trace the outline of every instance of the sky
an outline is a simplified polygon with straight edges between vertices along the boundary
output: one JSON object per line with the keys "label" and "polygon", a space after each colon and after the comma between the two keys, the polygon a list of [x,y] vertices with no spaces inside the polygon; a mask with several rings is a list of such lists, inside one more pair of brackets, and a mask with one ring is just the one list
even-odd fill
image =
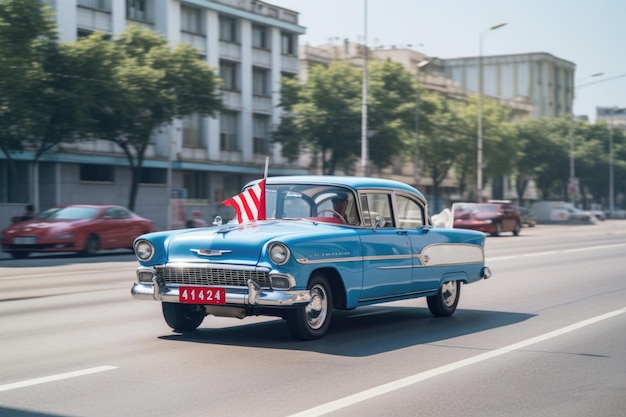
{"label": "sky", "polygon": [[[413,49],[432,57],[447,58],[478,56],[481,33],[483,37],[483,56],[540,52],[545,52],[575,64],[576,97],[574,103],[575,115],[586,115],[594,122],[597,106],[626,108],[626,0],[264,0],[268,3],[299,12],[299,25],[306,27],[306,33],[300,37],[300,43],[314,46],[346,39],[363,43],[365,36],[369,47],[405,47],[411,44]],[[491,31],[493,25],[507,23],[504,27]]]}

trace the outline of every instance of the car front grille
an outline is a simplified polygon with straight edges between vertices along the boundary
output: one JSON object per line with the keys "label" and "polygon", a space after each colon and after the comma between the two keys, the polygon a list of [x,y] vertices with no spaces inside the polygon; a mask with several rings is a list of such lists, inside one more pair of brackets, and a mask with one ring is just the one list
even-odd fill
{"label": "car front grille", "polygon": [[270,287],[269,275],[267,271],[231,269],[208,267],[194,267],[180,266],[172,267],[165,266],[156,268],[157,279],[164,281],[167,284],[192,285],[221,286],[234,286],[247,287],[248,280],[251,279],[257,283],[261,287]]}

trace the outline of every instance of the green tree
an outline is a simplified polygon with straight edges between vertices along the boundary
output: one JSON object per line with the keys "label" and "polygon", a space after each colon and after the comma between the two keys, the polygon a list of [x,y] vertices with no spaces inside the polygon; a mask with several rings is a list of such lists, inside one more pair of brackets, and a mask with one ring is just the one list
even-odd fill
{"label": "green tree", "polygon": [[[307,151],[313,155],[313,164],[322,166],[324,174],[333,174],[338,167],[348,173],[352,172],[361,152],[362,88],[362,70],[340,61],[336,61],[327,66],[317,65],[310,69],[307,82],[303,84],[294,79],[282,79],[280,106],[287,112],[273,133],[273,141],[282,145],[282,155],[293,161],[302,152]],[[407,152],[415,137],[415,124],[416,108],[415,97],[416,87],[414,76],[399,64],[388,61],[373,61],[368,69],[368,152],[371,162],[379,168],[387,167],[395,157]]]}
{"label": "green tree", "polygon": [[[438,93],[422,92],[420,96],[419,111],[419,156],[421,163],[423,175],[432,179],[434,201],[437,202],[440,196],[440,185],[447,176],[460,155],[464,154],[467,135],[463,125],[463,121],[458,117],[459,113],[463,109],[464,103],[446,98]],[[434,207],[434,211],[439,211],[440,207]]]}
{"label": "green tree", "polygon": [[[487,98],[483,98],[482,103],[483,161],[483,187],[488,182],[498,181],[502,176],[513,174],[514,159],[517,155],[517,145],[513,133],[510,128],[510,109]],[[459,183],[459,191],[462,195],[466,193],[467,189],[476,189],[469,184],[477,184],[477,141],[478,107],[477,96],[472,96],[465,102],[460,102],[456,109],[457,121],[455,128],[461,148],[454,165],[456,177]]]}
{"label": "green tree", "polygon": [[619,195],[624,195],[624,181],[626,177],[626,160],[624,131],[618,128],[611,129],[604,121],[593,124],[584,124],[580,142],[578,143],[577,162],[577,174],[580,179],[581,188],[583,192],[583,203],[586,208],[591,201],[603,202],[605,207],[609,208],[609,193],[610,183],[609,179],[610,163],[610,142],[613,141],[613,168],[615,204]]}
{"label": "green tree", "polygon": [[[0,148],[6,156],[13,181],[19,181],[12,158],[12,153],[23,151],[28,145],[37,139],[47,122],[43,109],[51,100],[55,92],[50,90],[51,86],[49,76],[45,68],[45,62],[56,52],[57,38],[56,29],[48,9],[35,0],[0,0]],[[17,199],[28,200],[26,184],[19,184],[23,194]]]}
{"label": "green tree", "polygon": [[415,144],[416,102],[417,86],[414,73],[406,70],[400,63],[386,60],[382,61],[374,61],[368,70],[368,129],[371,133],[368,140],[369,158],[373,164],[380,168],[385,168],[391,164],[394,156],[402,155],[409,156]]}
{"label": "green tree", "polygon": [[213,69],[208,66],[191,47],[182,45],[171,48],[166,39],[151,30],[141,29],[135,26],[130,26],[113,41],[107,41],[102,34],[93,34],[77,42],[84,57],[89,57],[88,65],[101,67],[93,69],[97,77],[92,77],[92,104],[89,108],[90,120],[89,132],[92,138],[109,140],[117,144],[125,154],[132,172],[128,208],[134,209],[143,162],[152,135],[157,128],[170,124],[175,119],[194,114],[213,116],[223,108],[218,88],[221,84]]}
{"label": "green tree", "polygon": [[282,145],[282,154],[292,162],[302,151],[314,155],[313,164],[321,163],[323,174],[333,175],[338,165],[349,171],[360,151],[361,97],[361,74],[358,69],[343,62],[333,62],[328,67],[320,65],[315,66],[310,69],[307,83],[301,85],[297,79],[282,78],[280,106],[287,112],[273,133],[273,141]]}

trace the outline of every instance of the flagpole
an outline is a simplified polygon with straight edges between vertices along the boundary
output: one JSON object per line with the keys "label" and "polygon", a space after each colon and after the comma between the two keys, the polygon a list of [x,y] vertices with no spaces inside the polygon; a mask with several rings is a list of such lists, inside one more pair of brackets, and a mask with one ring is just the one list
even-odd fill
{"label": "flagpole", "polygon": [[268,175],[269,158],[269,156],[266,156],[265,166],[264,173],[264,179],[266,179]]}

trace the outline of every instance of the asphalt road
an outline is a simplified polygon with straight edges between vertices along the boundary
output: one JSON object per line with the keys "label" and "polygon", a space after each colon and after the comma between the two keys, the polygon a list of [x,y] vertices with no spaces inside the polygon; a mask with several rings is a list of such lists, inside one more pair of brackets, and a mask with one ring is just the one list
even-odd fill
{"label": "asphalt road", "polygon": [[487,261],[493,272],[493,278],[463,287],[458,311],[450,318],[432,318],[423,299],[363,308],[337,314],[326,338],[311,342],[293,341],[283,320],[267,318],[238,319],[207,317],[197,333],[182,335],[174,333],[163,323],[159,303],[133,300],[129,295],[136,265],[131,254],[125,252],[85,258],[64,255],[0,261],[0,416],[214,416],[237,415],[272,416],[493,416],[624,417],[626,399],[626,221],[612,220],[584,226],[541,226],[523,230],[519,238],[507,235],[487,238]]}

